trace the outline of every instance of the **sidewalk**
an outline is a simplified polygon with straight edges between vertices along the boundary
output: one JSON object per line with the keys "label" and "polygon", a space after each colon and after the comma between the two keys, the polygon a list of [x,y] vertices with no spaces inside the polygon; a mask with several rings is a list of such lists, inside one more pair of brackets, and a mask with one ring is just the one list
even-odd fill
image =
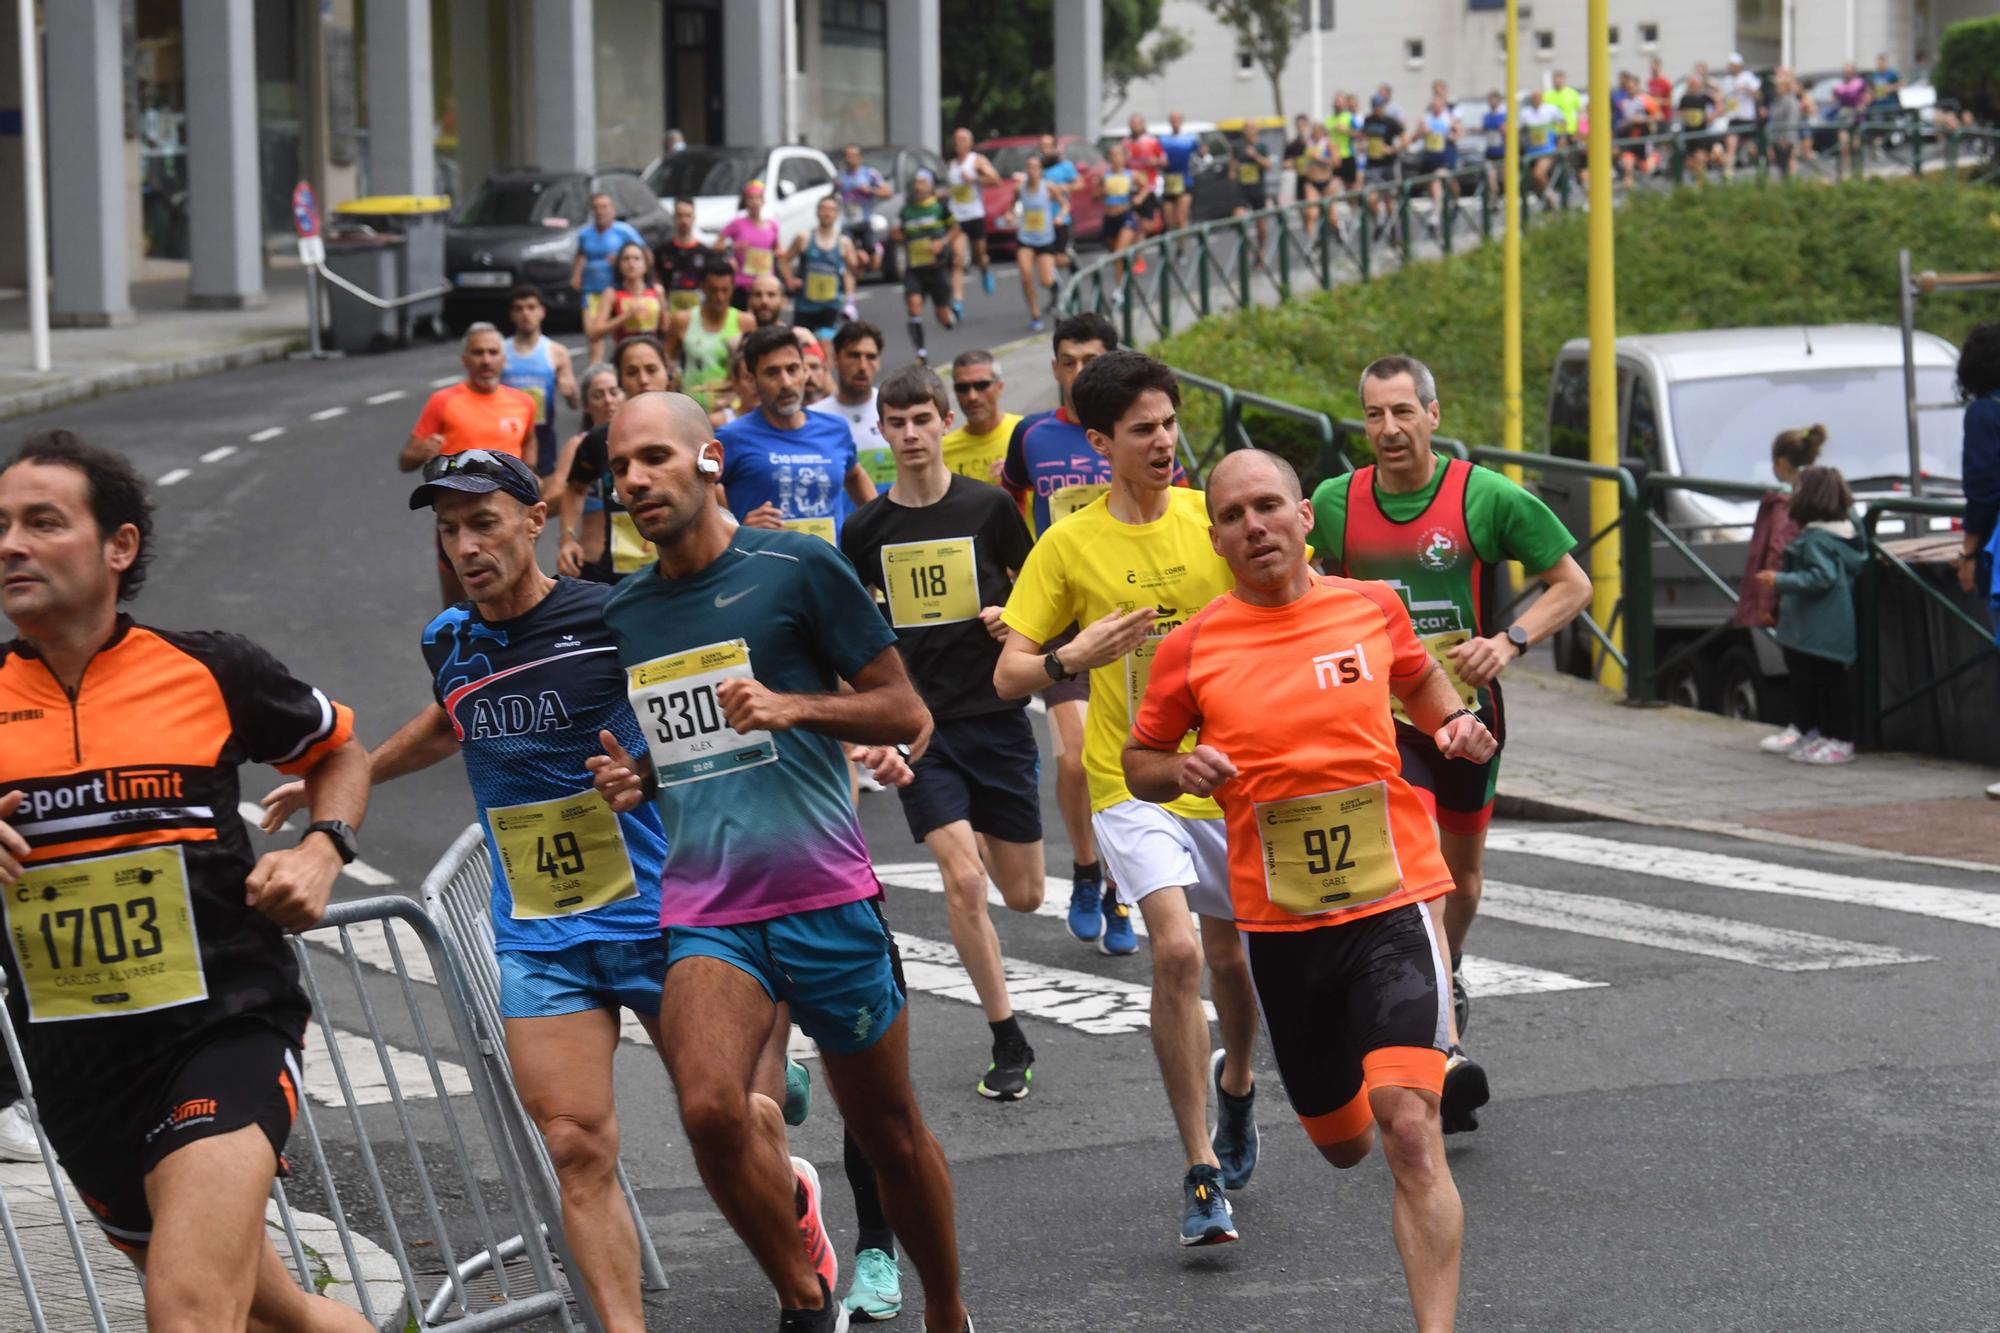
{"label": "sidewalk", "polygon": [[130,287],[135,322],[114,328],[57,328],[51,330],[52,371],[40,374],[31,370],[26,297],[16,291],[0,301],[0,418],[19,416],[109,392],[243,367],[281,357],[306,341],[306,303],[304,270],[293,264],[265,271],[267,305],[253,310],[198,310],[186,308],[186,279],[139,281]]}
{"label": "sidewalk", "polygon": [[1785,843],[1868,848],[1908,856],[2000,867],[2000,804],[1983,796],[1998,774],[1974,765],[1900,753],[1862,753],[1852,765],[1821,767],[1793,763],[1756,748],[1775,728],[1676,707],[1633,708],[1594,683],[1530,668],[1505,677],[1508,742],[1500,776],[1499,812],[1532,819],[1602,818],[1649,824],[1668,824]]}

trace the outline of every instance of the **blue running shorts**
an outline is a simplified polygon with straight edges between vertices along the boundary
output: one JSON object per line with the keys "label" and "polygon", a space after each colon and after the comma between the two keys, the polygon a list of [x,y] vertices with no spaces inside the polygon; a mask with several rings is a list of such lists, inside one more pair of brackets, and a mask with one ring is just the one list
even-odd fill
{"label": "blue running shorts", "polygon": [[591,940],[548,951],[509,950],[497,954],[500,977],[500,1010],[503,1018],[551,1017],[595,1009],[628,1009],[648,1017],[657,1015],[667,959],[659,937],[632,940]]}

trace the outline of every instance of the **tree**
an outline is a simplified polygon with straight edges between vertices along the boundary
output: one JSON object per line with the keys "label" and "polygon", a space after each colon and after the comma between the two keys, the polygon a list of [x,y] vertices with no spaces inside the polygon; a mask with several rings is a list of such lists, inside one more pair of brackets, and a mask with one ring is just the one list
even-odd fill
{"label": "tree", "polygon": [[[1054,125],[1054,0],[941,0],[941,110],[945,135],[961,124],[980,138],[1070,129]],[[1187,50],[1186,34],[1159,25],[1162,0],[1103,0],[1103,60],[1107,97],[1122,101],[1131,82],[1156,76]]]}
{"label": "tree", "polygon": [[1275,114],[1282,118],[1286,114],[1281,81],[1293,49],[1296,37],[1302,28],[1297,0],[1203,0],[1210,13],[1234,33],[1238,50],[1251,58],[1268,79],[1273,94]]}
{"label": "tree", "polygon": [[2000,120],[2000,18],[1969,19],[1950,26],[1943,36],[1933,77],[1941,96],[1956,100],[1977,122],[1990,125]]}

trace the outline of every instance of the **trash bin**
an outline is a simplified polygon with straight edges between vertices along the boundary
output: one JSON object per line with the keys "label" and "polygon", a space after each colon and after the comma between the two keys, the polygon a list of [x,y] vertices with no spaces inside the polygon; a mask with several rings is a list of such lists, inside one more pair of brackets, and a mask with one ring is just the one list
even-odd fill
{"label": "trash bin", "polygon": [[[445,286],[445,235],[449,218],[449,199],[443,196],[385,195],[360,198],[338,205],[333,211],[333,229],[336,234],[366,228],[379,234],[404,236],[407,243],[400,251],[397,291],[406,294],[440,289]],[[411,324],[427,323],[434,334],[442,331],[443,293],[402,308],[405,333]]]}
{"label": "trash bin", "polygon": [[[399,296],[398,273],[406,243],[404,236],[361,233],[330,237],[325,242],[328,272],[385,301]],[[326,283],[330,307],[331,341],[334,349],[344,353],[386,350],[404,341],[405,312],[394,308],[383,309],[360,299],[335,283]]]}

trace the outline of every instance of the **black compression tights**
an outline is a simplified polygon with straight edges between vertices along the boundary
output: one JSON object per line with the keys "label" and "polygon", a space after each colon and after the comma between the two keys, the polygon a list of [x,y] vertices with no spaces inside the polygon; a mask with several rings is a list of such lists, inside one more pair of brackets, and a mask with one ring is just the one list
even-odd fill
{"label": "black compression tights", "polygon": [[893,1259],[896,1254],[895,1240],[881,1205],[874,1171],[851,1134],[844,1131],[843,1148],[845,1172],[854,1198],[858,1227],[857,1252],[869,1249],[881,1249]]}

